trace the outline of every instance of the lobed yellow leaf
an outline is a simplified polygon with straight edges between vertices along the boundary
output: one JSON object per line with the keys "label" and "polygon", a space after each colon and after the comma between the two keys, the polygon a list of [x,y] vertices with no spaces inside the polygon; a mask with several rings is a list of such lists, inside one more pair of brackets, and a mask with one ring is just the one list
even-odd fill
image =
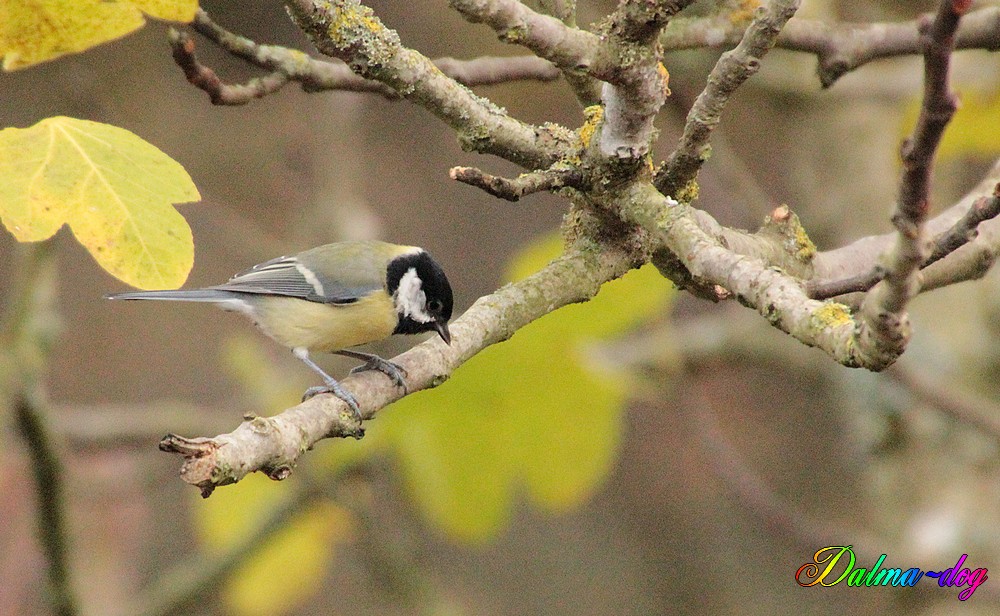
{"label": "lobed yellow leaf", "polygon": [[197,0],[3,0],[0,4],[0,55],[3,59],[3,68],[8,71],[32,66],[67,54],[80,52],[95,46],[122,37],[145,24],[143,14],[171,21],[191,22],[197,8]]}
{"label": "lobed yellow leaf", "polygon": [[49,238],[65,223],[105,271],[138,288],[175,288],[183,284],[193,264],[193,239],[189,226],[172,204],[201,199],[196,187],[181,165],[153,146],[127,130],[110,125],[64,117],[51,117],[27,129],[0,129],[0,221],[20,241],[39,241]]}

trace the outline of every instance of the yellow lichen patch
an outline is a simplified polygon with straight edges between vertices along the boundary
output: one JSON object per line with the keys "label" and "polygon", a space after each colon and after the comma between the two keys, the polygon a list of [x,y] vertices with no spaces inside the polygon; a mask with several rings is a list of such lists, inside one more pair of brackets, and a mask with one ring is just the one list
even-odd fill
{"label": "yellow lichen patch", "polygon": [[382,32],[385,28],[372,9],[364,5],[344,3],[340,3],[334,10],[334,18],[329,27],[329,35],[332,42],[340,47],[349,42],[360,33],[359,30],[374,33]]}
{"label": "yellow lichen patch", "polygon": [[809,237],[805,229],[801,224],[797,224],[794,231],[795,242],[797,249],[794,256],[800,261],[807,262],[811,260],[815,255],[817,251],[816,247]]}
{"label": "yellow lichen patch", "polygon": [[657,71],[661,78],[663,82],[663,90],[665,96],[671,96],[671,91],[669,87],[669,73],[665,66],[664,66],[662,62],[657,64]]}
{"label": "yellow lichen patch", "polygon": [[814,325],[820,328],[836,328],[850,324],[852,319],[849,309],[846,305],[832,301],[824,303],[824,305],[813,312],[812,318]]}
{"label": "yellow lichen patch", "polygon": [[700,191],[700,187],[696,180],[691,180],[674,195],[673,196],[676,200],[682,203],[691,203],[699,197]]}
{"label": "yellow lichen patch", "polygon": [[598,125],[603,116],[603,108],[599,105],[592,105],[583,110],[585,121],[579,130],[579,136],[582,150],[588,148],[595,133]]}

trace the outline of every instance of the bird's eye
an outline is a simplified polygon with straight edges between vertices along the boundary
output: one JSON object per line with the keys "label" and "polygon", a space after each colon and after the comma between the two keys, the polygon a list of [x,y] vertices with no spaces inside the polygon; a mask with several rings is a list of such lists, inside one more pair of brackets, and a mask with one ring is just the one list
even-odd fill
{"label": "bird's eye", "polygon": [[433,299],[428,301],[427,305],[427,309],[431,312],[440,312],[443,307],[441,300]]}

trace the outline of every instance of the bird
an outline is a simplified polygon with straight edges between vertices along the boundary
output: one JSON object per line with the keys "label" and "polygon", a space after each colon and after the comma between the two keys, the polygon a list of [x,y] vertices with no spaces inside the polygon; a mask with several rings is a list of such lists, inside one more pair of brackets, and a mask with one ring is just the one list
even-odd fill
{"label": "bird", "polygon": [[198,289],[141,291],[106,295],[111,300],[155,300],[212,303],[225,310],[245,314],[267,337],[292,350],[293,355],[322,377],[324,385],[307,388],[302,401],[321,393],[331,393],[347,404],[359,422],[362,417],[356,398],[312,360],[310,353],[328,352],[365,361],[350,373],[372,370],[382,372],[406,392],[405,371],[401,366],[373,354],[356,351],[353,347],[387,338],[394,334],[416,334],[435,331],[446,344],[452,343],[448,326],[453,310],[453,292],[443,269],[423,248],[370,240],[337,242],[269,260],[237,274],[222,284]]}

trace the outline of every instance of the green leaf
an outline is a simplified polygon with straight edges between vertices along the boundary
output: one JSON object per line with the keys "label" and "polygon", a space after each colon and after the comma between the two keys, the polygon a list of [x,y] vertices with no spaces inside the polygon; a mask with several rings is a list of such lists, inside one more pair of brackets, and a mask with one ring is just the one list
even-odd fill
{"label": "green leaf", "polygon": [[[225,602],[234,613],[251,616],[279,615],[296,612],[303,602],[320,590],[334,555],[336,545],[348,541],[353,534],[353,519],[347,511],[328,501],[319,501],[293,516],[287,524],[260,545],[253,556],[230,575],[222,592]],[[210,500],[200,500],[195,510],[195,527],[208,552],[221,553],[247,538],[288,495],[287,486],[271,481],[259,474],[253,474],[228,489],[217,491]]]}
{"label": "green leaf", "polygon": [[125,282],[140,288],[175,288],[183,284],[193,264],[194,247],[190,228],[172,204],[200,200],[199,192],[182,166],[152,145],[127,130],[105,124],[64,117],[50,117],[27,129],[8,128],[0,131],[0,221],[20,242],[49,239],[63,224],[68,224],[77,238],[105,270]]}
{"label": "green leaf", "polygon": [[0,55],[3,59],[3,68],[8,71],[27,67],[71,53],[76,53],[123,36],[141,27],[145,21],[142,13],[161,19],[183,22],[192,22],[197,6],[196,0],[4,0],[0,4]]}
{"label": "green leaf", "polygon": [[[585,502],[602,483],[612,468],[621,438],[621,416],[630,388],[630,375],[610,372],[589,359],[588,348],[599,340],[622,333],[664,309],[673,293],[670,283],[649,266],[605,285],[599,295],[589,302],[565,307],[522,328],[509,341],[487,348],[458,369],[442,387],[405,398],[379,420],[379,429],[369,433],[387,440],[398,457],[405,485],[426,518],[451,536],[466,541],[484,541],[499,532],[508,521],[516,493],[525,492],[538,505],[550,511],[563,511]],[[561,240],[554,235],[526,249],[512,264],[511,279],[519,279],[537,270],[561,251]]]}

